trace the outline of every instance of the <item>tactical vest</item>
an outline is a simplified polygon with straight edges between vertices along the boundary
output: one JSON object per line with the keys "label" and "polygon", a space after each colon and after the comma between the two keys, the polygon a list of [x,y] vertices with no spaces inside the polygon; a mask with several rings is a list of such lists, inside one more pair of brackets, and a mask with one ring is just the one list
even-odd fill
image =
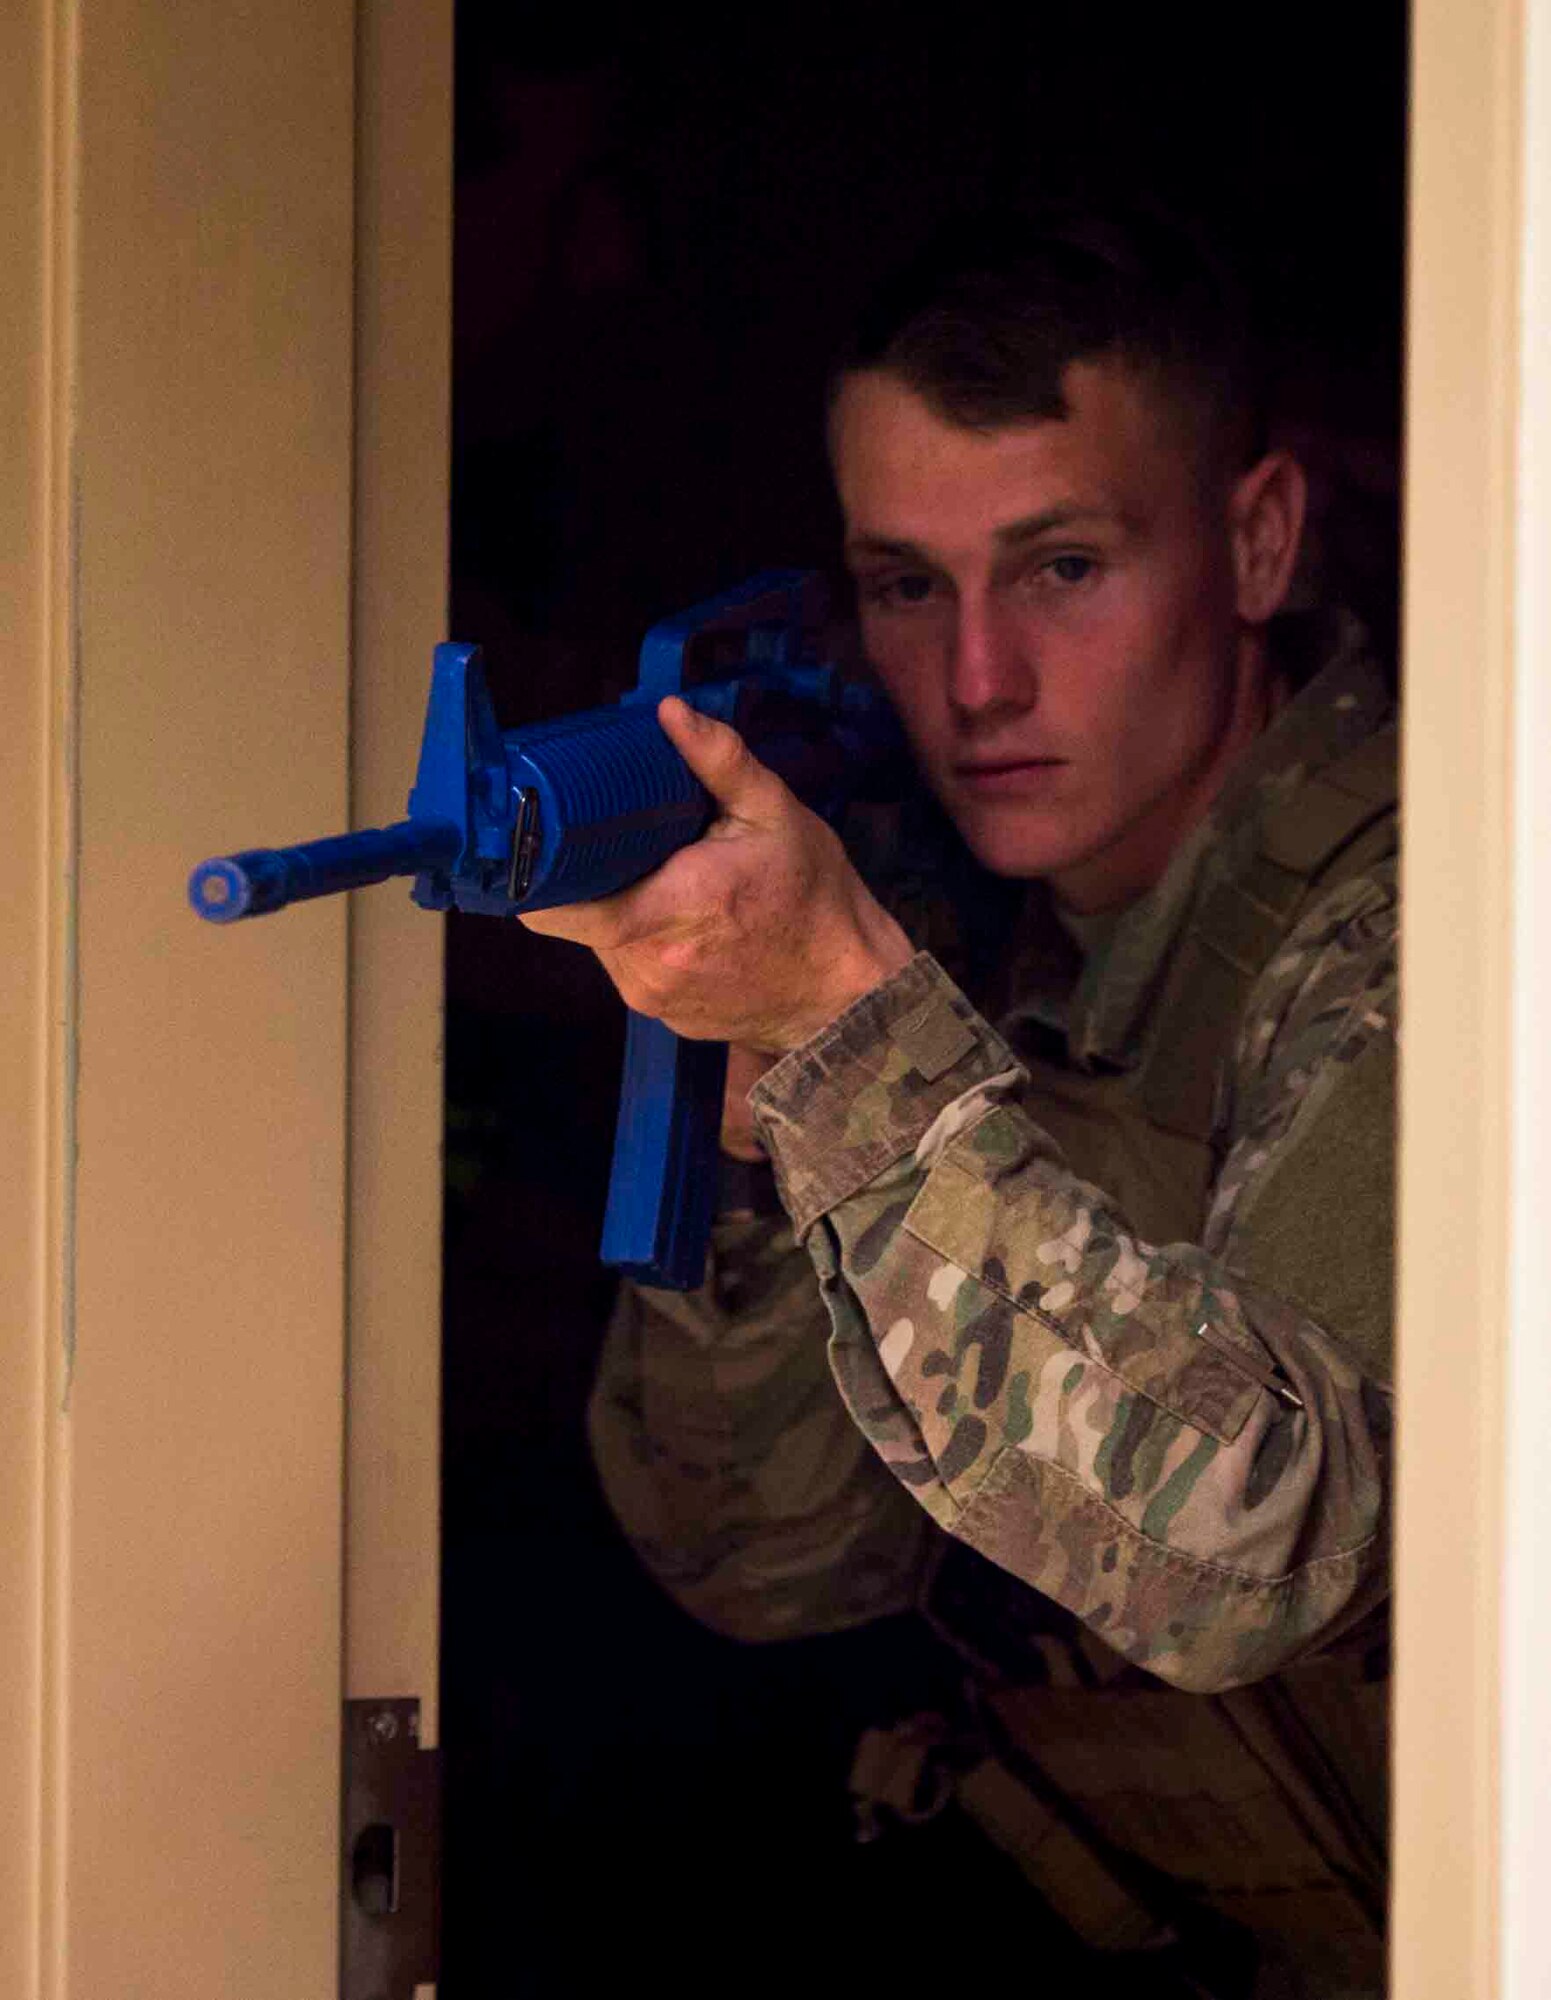
{"label": "tactical vest", "polygon": [[[976,1665],[982,1723],[994,1753],[960,1780],[960,1799],[1081,1937],[1101,1949],[1134,1949],[1204,1907],[1243,1924],[1312,1991],[1383,1991],[1387,1821],[1387,1654],[1382,1623],[1259,1684],[1213,1697],[1179,1692],[1126,1662],[1062,1611],[961,1544],[947,1545],[927,1602],[931,1622]],[[1204,885],[1165,977],[1138,1064],[1123,1074],[1096,1075],[1033,1060],[1039,1116],[1079,1175],[1104,1190],[1148,1242],[1201,1241],[1225,1073],[1252,988],[1301,918],[1331,892],[1392,856],[1397,846],[1395,731],[1383,730],[1263,810],[1252,854],[1229,878]],[[1291,1142],[1237,1269],[1341,1334],[1377,1381],[1389,1382],[1391,1133],[1384,1119],[1362,1119],[1372,1143]],[[1351,1089],[1389,1093],[1393,1052],[1381,1036]],[[1346,1250],[1331,1257],[1320,1216],[1341,1216]]]}

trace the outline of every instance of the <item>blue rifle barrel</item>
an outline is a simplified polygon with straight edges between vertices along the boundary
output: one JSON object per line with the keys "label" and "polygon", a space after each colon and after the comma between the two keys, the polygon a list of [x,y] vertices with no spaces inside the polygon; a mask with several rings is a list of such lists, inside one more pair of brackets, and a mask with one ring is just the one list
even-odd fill
{"label": "blue rifle barrel", "polygon": [[280,849],[259,849],[207,860],[194,869],[188,884],[189,901],[199,916],[217,924],[268,913],[292,903],[453,864],[462,848],[462,834],[451,822],[406,820],[384,829],[365,830]]}

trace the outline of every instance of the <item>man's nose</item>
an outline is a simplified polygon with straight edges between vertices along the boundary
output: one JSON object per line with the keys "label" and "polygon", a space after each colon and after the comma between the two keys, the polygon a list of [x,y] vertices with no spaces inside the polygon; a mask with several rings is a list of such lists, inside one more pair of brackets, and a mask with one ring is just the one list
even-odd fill
{"label": "man's nose", "polygon": [[1037,697],[1038,681],[1035,660],[1017,622],[992,602],[961,600],[949,670],[948,694],[953,707],[968,720],[996,719],[1004,713],[1020,712],[1032,707]]}

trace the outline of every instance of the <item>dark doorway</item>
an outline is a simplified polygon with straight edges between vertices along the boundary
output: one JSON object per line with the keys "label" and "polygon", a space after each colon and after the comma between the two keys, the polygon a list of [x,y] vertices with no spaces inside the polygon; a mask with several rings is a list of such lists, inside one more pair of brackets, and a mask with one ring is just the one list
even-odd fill
{"label": "dark doorway", "polygon": [[[880,6],[684,18],[644,8],[615,19],[587,0],[557,13],[464,0],[459,7],[453,631],[485,644],[497,710],[507,726],[616,697],[631,680],[645,626],[764,565],[828,563],[835,534],[818,419],[826,362],[865,286],[943,216],[994,195],[1145,188],[1210,223],[1239,251],[1268,302],[1279,364],[1279,424],[1311,461],[1319,507],[1309,586],[1343,597],[1393,640],[1407,27],[1401,4],[1152,11],[1134,21],[1084,5],[958,6],[923,19]],[[1015,1883],[977,1872],[975,1909],[944,1897],[957,1860],[925,1845],[890,1862],[854,1846],[843,1779],[857,1727],[922,1700],[941,1664],[903,1622],[841,1638],[746,1650],[695,1628],[642,1574],[609,1518],[588,1464],[581,1419],[611,1287],[595,1258],[620,1056],[620,1011],[589,958],[508,925],[455,916],[449,923],[445,1489],[444,1738],[448,1775],[444,2000],[580,1994],[647,1977],[688,1996],[774,1984],[814,1938],[851,1934],[850,1962],[877,1972],[920,1970],[923,1930],[946,1968]]]}

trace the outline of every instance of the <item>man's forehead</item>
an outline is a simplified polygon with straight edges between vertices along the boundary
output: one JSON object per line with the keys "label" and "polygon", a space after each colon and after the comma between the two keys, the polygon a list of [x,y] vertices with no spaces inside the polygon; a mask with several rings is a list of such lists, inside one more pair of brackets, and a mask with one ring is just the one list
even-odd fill
{"label": "man's forehead", "polygon": [[957,528],[1010,545],[1099,518],[1131,524],[1145,511],[1147,490],[1180,454],[1165,438],[1145,395],[1139,395],[1122,369],[1103,364],[1075,364],[1067,373],[1068,415],[978,430],[947,421],[906,383],[878,371],[852,376],[842,388],[832,415],[831,446],[850,547],[927,544],[934,535]]}
{"label": "man's forehead", "polygon": [[[1135,518],[1119,508],[1096,501],[1088,504],[1073,500],[1041,508],[1035,512],[987,524],[990,537],[999,548],[1011,552],[1052,535],[1110,524],[1136,526]],[[920,552],[922,545],[909,538],[902,539],[861,527],[846,536],[846,553],[855,557],[912,555]]]}

